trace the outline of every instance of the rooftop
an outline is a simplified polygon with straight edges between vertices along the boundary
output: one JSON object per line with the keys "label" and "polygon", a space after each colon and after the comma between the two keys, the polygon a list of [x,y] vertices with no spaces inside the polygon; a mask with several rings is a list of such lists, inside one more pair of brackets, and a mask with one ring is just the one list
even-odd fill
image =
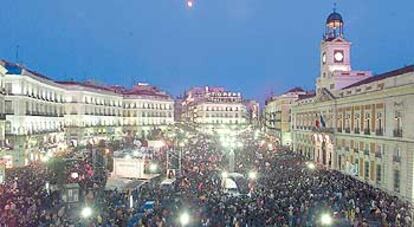
{"label": "rooftop", "polygon": [[316,93],[314,91],[310,91],[305,94],[301,95],[300,94],[298,100],[302,100],[314,97],[316,96]]}
{"label": "rooftop", "polygon": [[411,65],[398,69],[388,72],[374,76],[368,78],[360,81],[356,83],[350,85],[346,87],[342,88],[342,90],[348,89],[354,87],[371,83],[389,78],[398,76],[404,74],[412,72],[414,72],[414,65]]}
{"label": "rooftop", "polygon": [[306,92],[300,87],[295,87],[291,89],[284,93],[288,93],[301,92]]}
{"label": "rooftop", "polygon": [[7,70],[6,74],[9,75],[21,75],[25,70],[34,76],[44,79],[48,80],[52,80],[49,77],[35,71],[29,69],[23,65],[10,62],[9,62],[5,60],[0,60],[0,65],[2,65]]}

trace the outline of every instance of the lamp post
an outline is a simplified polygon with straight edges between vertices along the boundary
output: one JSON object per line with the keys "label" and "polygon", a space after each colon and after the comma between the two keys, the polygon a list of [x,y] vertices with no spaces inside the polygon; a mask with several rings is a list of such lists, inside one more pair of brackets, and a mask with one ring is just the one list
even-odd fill
{"label": "lamp post", "polygon": [[234,172],[235,158],[235,154],[233,149],[231,149],[228,155],[229,161],[229,170],[230,172]]}
{"label": "lamp post", "polygon": [[180,142],[179,144],[180,148],[179,155],[179,170],[181,174],[182,168],[182,154],[183,148],[185,145],[185,143],[184,142]]}
{"label": "lamp post", "polygon": [[223,138],[222,141],[224,147],[228,149],[230,149],[231,150],[227,153],[228,163],[229,164],[228,169],[230,172],[234,172],[235,166],[235,154],[234,149],[236,148],[240,148],[244,145],[240,142],[236,142],[236,139],[233,137],[229,138]]}

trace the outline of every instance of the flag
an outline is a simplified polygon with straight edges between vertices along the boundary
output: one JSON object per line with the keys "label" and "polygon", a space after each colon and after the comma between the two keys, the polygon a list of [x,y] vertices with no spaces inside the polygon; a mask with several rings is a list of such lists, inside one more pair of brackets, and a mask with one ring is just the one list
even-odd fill
{"label": "flag", "polygon": [[326,125],[323,117],[321,113],[320,118],[321,127],[324,128],[326,127]]}

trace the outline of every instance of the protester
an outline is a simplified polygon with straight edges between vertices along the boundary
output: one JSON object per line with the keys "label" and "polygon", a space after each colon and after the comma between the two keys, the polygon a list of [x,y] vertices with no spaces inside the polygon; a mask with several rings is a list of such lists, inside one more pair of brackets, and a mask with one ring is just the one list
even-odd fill
{"label": "protester", "polygon": [[[249,130],[236,136],[238,141],[243,143],[243,147],[235,149],[235,171],[247,177],[236,182],[242,195],[237,196],[229,194],[222,188],[223,182],[222,172],[228,170],[229,160],[226,148],[221,145],[218,135],[206,135],[192,131],[195,136],[188,137],[188,141],[182,151],[182,170],[176,176],[176,191],[164,191],[154,182],[136,190],[122,191],[117,189],[103,191],[107,176],[92,169],[91,157],[75,161],[69,167],[67,172],[78,172],[79,178],[68,177],[66,183],[78,182],[84,191],[84,195],[93,194],[93,199],[86,204],[92,206],[96,213],[85,221],[80,218],[79,211],[64,209],[60,194],[48,192],[45,187],[45,181],[49,176],[43,165],[34,164],[24,168],[8,171],[6,182],[0,186],[0,224],[10,226],[149,226],[180,226],[178,216],[184,212],[188,212],[191,218],[189,226],[235,226],[239,227],[256,226],[314,226],[320,224],[320,218],[324,213],[332,216],[335,226],[411,226],[412,209],[410,204],[358,180],[337,171],[322,168],[308,169],[307,160],[285,148],[273,146],[267,146],[269,142],[264,135],[260,140]],[[162,173],[166,173],[166,149],[151,153],[152,162],[158,162]],[[140,208],[147,201],[155,201],[154,211],[144,211]],[[247,179],[249,171],[257,172],[257,179]],[[129,207],[131,195],[134,202],[134,207]],[[169,145],[172,150],[179,151],[173,145]],[[261,139],[266,139],[264,144]]]}

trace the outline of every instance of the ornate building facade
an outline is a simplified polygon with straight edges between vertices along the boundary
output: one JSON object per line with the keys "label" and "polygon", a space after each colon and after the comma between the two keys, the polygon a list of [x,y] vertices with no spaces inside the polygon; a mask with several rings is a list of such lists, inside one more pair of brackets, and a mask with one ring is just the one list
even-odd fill
{"label": "ornate building facade", "polygon": [[258,113],[256,112],[250,115],[246,103],[243,102],[243,98],[239,92],[233,92],[227,91],[223,88],[219,87],[196,87],[187,91],[182,103],[182,115],[181,119],[186,122],[195,123],[199,125],[215,127],[236,126],[240,126],[250,124],[251,120],[251,115],[258,119]]}
{"label": "ornate building facade", "polygon": [[45,156],[64,149],[68,146],[83,146],[89,144],[95,144],[102,140],[120,140],[127,135],[140,138],[146,136],[151,129],[161,129],[174,122],[174,101],[167,93],[147,84],[139,84],[130,89],[114,86],[106,86],[85,82],[63,81],[56,81],[23,66],[5,61],[0,61],[0,135],[1,147],[0,156],[6,163],[7,167],[22,166]]}
{"label": "ornate building facade", "polygon": [[307,93],[301,88],[296,88],[290,89],[290,90],[281,95],[277,96],[273,96],[266,100],[264,112],[266,120],[265,123],[265,128],[268,133],[274,136],[279,139],[279,143],[284,146],[290,146],[292,142],[291,129],[291,108],[295,103],[299,96]]}
{"label": "ornate building facade", "polygon": [[326,32],[321,44],[321,73],[316,82],[316,94],[301,95],[291,111],[293,150],[302,154],[321,165],[353,176],[374,186],[406,199],[413,200],[414,196],[414,130],[412,126],[414,113],[414,66],[409,66],[379,75],[372,76],[370,72],[362,71],[353,71],[351,67],[350,48],[350,42],[345,39],[343,31],[344,22],[340,13],[334,12],[328,17],[326,24]]}

